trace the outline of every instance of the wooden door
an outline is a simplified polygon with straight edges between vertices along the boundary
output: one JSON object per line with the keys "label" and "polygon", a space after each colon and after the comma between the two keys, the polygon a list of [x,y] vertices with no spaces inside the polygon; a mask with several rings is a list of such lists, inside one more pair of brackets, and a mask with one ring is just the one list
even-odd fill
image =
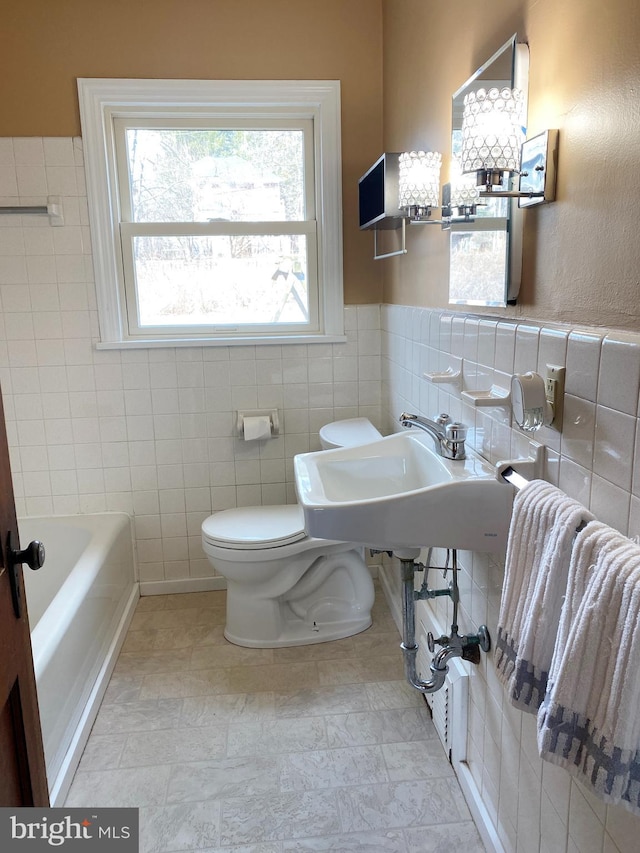
{"label": "wooden door", "polygon": [[13,549],[19,548],[18,533],[2,400],[0,395],[0,806],[49,806],[49,800],[32,657],[29,628],[21,565],[17,566],[17,585],[21,615],[16,617],[11,580],[12,567],[8,554],[8,538],[10,532]]}

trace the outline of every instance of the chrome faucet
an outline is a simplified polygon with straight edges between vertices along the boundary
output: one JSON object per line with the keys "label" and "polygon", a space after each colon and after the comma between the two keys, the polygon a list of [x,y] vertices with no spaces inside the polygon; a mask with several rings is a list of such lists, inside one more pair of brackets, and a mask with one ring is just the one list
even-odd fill
{"label": "chrome faucet", "polygon": [[466,457],[465,448],[465,442],[467,434],[467,429],[461,422],[452,422],[448,414],[440,414],[435,421],[428,418],[414,414],[403,412],[399,418],[399,422],[406,427],[417,427],[430,435],[433,439],[440,455],[444,458],[452,460],[462,460]]}

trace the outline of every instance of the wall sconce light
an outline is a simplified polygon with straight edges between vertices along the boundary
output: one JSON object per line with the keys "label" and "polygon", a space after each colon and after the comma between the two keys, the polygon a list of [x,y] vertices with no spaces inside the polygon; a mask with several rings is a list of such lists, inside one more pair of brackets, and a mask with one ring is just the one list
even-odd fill
{"label": "wall sconce light", "polygon": [[473,175],[463,175],[459,160],[455,158],[451,161],[450,176],[450,182],[443,185],[442,200],[442,214],[444,222],[443,227],[448,228],[452,221],[472,222],[477,212],[477,207],[482,204],[480,200],[480,192]]}
{"label": "wall sconce light", "polygon": [[[554,200],[558,131],[549,130],[529,140],[525,140],[524,115],[524,95],[519,89],[493,88],[486,90],[482,88],[465,96],[462,124],[462,146],[461,161],[463,174],[474,172],[481,196],[512,197],[521,199],[520,206],[529,206]],[[505,183],[505,174],[508,182],[511,173],[520,174],[519,190],[509,190]]]}
{"label": "wall sconce light", "polygon": [[412,151],[399,154],[398,189],[398,206],[405,212],[408,219],[413,223],[436,223],[430,219],[432,209],[439,206],[440,175],[442,155],[437,152]]}
{"label": "wall sconce light", "polygon": [[[406,254],[406,222],[435,224],[443,221],[430,218],[432,209],[439,206],[440,174],[442,155],[436,152],[415,151],[402,153],[384,153],[359,180],[359,223],[362,230],[374,230],[374,260]],[[401,248],[383,253],[378,253],[378,230],[401,229]]]}
{"label": "wall sconce light", "polygon": [[476,214],[476,210],[479,203],[480,196],[480,192],[477,186],[462,180],[457,181],[452,181],[451,188],[451,196],[450,201],[451,207],[457,210],[457,215],[466,219]]}

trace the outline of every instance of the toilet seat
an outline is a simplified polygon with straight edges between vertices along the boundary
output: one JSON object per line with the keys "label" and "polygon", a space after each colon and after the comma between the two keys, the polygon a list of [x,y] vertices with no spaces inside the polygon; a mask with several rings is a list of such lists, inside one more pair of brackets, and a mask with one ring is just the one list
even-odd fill
{"label": "toilet seat", "polygon": [[302,509],[297,505],[280,505],[276,506],[244,507],[228,510],[209,517],[203,522],[202,529],[203,538],[209,545],[241,551],[279,548],[301,541],[307,537],[304,527],[304,517]]}

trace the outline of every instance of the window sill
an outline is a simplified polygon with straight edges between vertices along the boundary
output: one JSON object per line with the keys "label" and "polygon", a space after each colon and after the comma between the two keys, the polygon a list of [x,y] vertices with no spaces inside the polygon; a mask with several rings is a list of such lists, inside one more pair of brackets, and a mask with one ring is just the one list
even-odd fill
{"label": "window sill", "polygon": [[99,341],[95,343],[96,350],[169,348],[176,347],[202,347],[272,345],[346,343],[347,339],[346,335],[328,334],[310,334],[312,335],[282,336],[271,336],[267,338],[258,336],[172,339],[149,339],[114,341]]}

